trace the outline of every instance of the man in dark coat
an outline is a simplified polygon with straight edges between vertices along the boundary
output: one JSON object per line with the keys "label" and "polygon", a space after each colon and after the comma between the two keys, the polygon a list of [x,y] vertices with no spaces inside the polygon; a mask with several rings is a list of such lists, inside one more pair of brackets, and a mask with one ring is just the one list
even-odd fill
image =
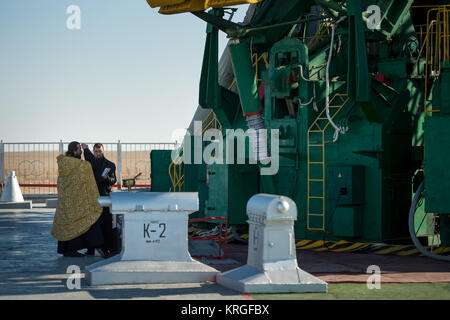
{"label": "man in dark coat", "polygon": [[[82,144],[85,160],[91,163],[100,196],[110,196],[112,186],[116,183],[116,168],[115,164],[104,157],[104,146],[100,143],[96,143],[93,149],[93,153],[91,152],[86,144]],[[112,216],[108,207],[104,207],[101,218],[101,227],[103,232],[104,244],[100,251],[104,257],[112,255],[113,243]],[[86,254],[94,255],[94,248],[89,248]]]}

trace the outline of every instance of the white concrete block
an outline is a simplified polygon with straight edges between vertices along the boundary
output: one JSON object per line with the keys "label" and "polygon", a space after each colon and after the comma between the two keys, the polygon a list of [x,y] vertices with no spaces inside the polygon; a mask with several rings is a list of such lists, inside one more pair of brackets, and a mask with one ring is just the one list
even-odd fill
{"label": "white concrete block", "polygon": [[184,262],[176,261],[123,261],[121,254],[86,267],[85,274],[85,279],[89,285],[129,284],[145,284],[168,283],[190,283],[205,282],[209,281],[214,282],[216,277],[219,272],[215,269],[197,261]]}
{"label": "white concrete block", "polygon": [[297,217],[296,203],[287,197],[264,194],[259,194],[252,197],[247,204],[247,211],[249,227],[249,243],[247,265],[218,275],[216,281],[223,286],[245,293],[271,293],[294,292],[327,292],[327,283],[300,269],[297,263],[295,246],[294,223]]}
{"label": "white concrete block", "polygon": [[327,292],[327,283],[302,270],[298,267],[290,270],[274,270],[264,271],[247,265],[243,266],[218,275],[216,279],[217,283],[225,287],[244,293],[304,293]]}
{"label": "white concrete block", "polygon": [[131,192],[129,193],[112,193],[111,197],[99,197],[99,203],[108,205],[113,215],[123,215],[122,238],[122,253],[114,257],[86,267],[85,275],[89,285],[167,283],[182,283],[214,281],[219,271],[193,259],[188,250],[188,215],[198,210],[198,193],[159,193]]}

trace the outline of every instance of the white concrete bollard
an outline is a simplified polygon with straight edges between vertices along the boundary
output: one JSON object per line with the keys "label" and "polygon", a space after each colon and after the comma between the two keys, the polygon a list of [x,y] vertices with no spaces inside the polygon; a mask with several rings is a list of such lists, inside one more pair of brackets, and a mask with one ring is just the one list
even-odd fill
{"label": "white concrete bollard", "polygon": [[125,284],[168,283],[184,283],[214,281],[216,276],[219,272],[215,269],[197,261],[191,258],[188,249],[188,215],[199,210],[198,193],[124,192],[113,192],[110,197],[99,197],[99,205],[110,207],[111,213],[123,215],[122,244],[122,249],[121,253],[113,257],[86,267],[85,274],[88,285]]}
{"label": "white concrete bollard", "polygon": [[0,199],[0,208],[11,209],[31,209],[32,205],[32,201],[25,201],[21,192],[19,183],[14,171],[9,171],[6,183],[2,191]]}
{"label": "white concrete bollard", "polygon": [[300,269],[297,262],[296,255],[294,227],[294,222],[297,218],[297,210],[295,202],[287,197],[267,194],[257,194],[250,199],[247,204],[247,210],[249,229],[248,260],[246,265],[226,272],[217,276],[217,283],[226,287],[245,293],[272,293],[295,292],[327,292],[327,283]]}

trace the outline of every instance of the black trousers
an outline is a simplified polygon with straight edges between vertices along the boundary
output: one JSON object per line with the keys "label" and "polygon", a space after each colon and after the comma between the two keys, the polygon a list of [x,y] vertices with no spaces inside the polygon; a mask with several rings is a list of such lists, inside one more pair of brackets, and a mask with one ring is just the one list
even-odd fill
{"label": "black trousers", "polygon": [[104,245],[104,238],[101,226],[101,216],[91,227],[87,232],[74,239],[66,241],[58,241],[57,253],[62,254],[75,251],[86,248],[93,248],[100,247]]}
{"label": "black trousers", "polygon": [[109,207],[104,207],[103,210],[101,217],[99,219],[102,232],[104,241],[102,247],[101,247],[103,251],[108,250],[112,250],[113,248],[114,241],[112,225],[112,215],[110,211]]}

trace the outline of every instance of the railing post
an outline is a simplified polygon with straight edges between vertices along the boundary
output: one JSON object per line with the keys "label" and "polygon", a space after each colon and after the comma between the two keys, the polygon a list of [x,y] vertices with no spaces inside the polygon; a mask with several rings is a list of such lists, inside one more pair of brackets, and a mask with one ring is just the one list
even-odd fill
{"label": "railing post", "polygon": [[117,172],[118,170],[117,179],[118,180],[117,182],[119,186],[120,189],[122,185],[122,155],[121,144],[120,140],[118,140],[117,149]]}
{"label": "railing post", "polygon": [[60,140],[59,145],[59,155],[65,154],[64,153],[64,148],[62,140]]}
{"label": "railing post", "polygon": [[4,158],[4,145],[3,140],[0,140],[0,184],[2,187],[3,189],[4,181],[4,171],[5,167]]}

